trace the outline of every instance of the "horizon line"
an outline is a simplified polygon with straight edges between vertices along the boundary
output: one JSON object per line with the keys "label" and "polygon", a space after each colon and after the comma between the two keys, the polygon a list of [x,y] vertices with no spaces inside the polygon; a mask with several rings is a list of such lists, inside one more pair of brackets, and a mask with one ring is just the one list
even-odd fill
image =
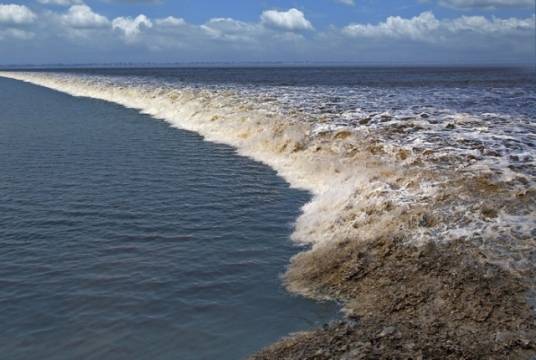
{"label": "horizon line", "polygon": [[22,69],[26,68],[33,69],[40,68],[44,69],[51,68],[95,68],[118,67],[132,68],[157,67],[164,67],[221,66],[233,67],[242,66],[312,66],[332,65],[349,66],[413,66],[417,67],[432,66],[450,66],[454,67],[465,66],[505,66],[528,67],[536,67],[536,61],[532,63],[521,61],[490,61],[486,62],[482,61],[468,62],[443,62],[437,61],[421,62],[399,61],[294,61],[194,61],[172,62],[139,62],[119,61],[117,62],[66,63],[48,63],[34,64],[30,63],[16,64],[0,64],[0,69]]}

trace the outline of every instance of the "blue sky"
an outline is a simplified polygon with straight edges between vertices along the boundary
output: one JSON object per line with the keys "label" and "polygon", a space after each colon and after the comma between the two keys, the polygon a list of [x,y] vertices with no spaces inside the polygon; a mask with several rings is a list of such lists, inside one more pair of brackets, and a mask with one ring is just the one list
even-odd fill
{"label": "blue sky", "polygon": [[[466,7],[462,10],[441,5],[436,1],[425,2],[414,0],[355,0],[353,6],[333,0],[234,0],[230,1],[220,0],[174,0],[148,1],[106,1],[85,1],[93,8],[99,12],[112,16],[122,16],[126,15],[135,16],[142,13],[150,17],[165,17],[171,15],[184,18],[193,23],[203,23],[211,18],[226,17],[244,21],[256,21],[262,11],[271,9],[286,10],[290,8],[296,8],[304,12],[308,18],[321,28],[331,25],[343,26],[352,22],[379,22],[390,16],[410,17],[425,11],[431,10],[439,17],[456,17],[461,14],[468,15],[479,15],[507,17],[525,17],[533,12],[534,7],[526,6],[501,6],[484,10],[485,6]],[[32,5],[32,1],[22,1],[16,3]],[[522,1],[517,3],[524,4],[531,3]]]}
{"label": "blue sky", "polygon": [[534,0],[260,0],[144,0],[34,0],[30,1],[0,0],[0,64],[150,62],[287,61],[347,61],[361,63],[528,63],[535,60],[535,35]]}

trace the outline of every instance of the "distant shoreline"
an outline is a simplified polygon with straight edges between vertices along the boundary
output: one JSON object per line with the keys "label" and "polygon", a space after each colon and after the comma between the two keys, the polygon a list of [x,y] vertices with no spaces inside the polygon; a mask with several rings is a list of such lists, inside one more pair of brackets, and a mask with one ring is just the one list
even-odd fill
{"label": "distant shoreline", "polygon": [[367,68],[477,68],[536,68],[536,63],[514,62],[509,62],[467,63],[418,63],[394,62],[376,62],[372,63],[348,62],[283,62],[276,61],[272,62],[188,62],[166,63],[95,63],[80,64],[78,63],[68,64],[10,64],[0,65],[0,70],[57,70],[94,69],[123,68],[127,69],[146,68],[251,68],[259,68],[314,67],[344,67]]}

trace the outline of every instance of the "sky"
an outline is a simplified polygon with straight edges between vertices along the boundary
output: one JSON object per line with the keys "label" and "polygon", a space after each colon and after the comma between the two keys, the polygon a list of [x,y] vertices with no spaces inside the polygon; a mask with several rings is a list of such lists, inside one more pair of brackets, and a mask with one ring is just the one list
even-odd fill
{"label": "sky", "polygon": [[536,58],[535,11],[536,0],[230,0],[32,0],[4,2],[0,1],[0,64],[77,64],[231,62],[344,62],[368,64],[469,64],[534,63]]}

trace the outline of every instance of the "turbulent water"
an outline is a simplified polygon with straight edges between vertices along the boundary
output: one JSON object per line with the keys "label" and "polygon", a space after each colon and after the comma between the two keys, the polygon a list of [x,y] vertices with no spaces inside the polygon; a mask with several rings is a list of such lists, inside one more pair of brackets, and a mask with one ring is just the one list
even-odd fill
{"label": "turbulent water", "polygon": [[247,356],[290,332],[309,329],[337,316],[336,305],[309,301],[286,293],[280,279],[290,257],[298,251],[289,240],[292,224],[309,195],[302,191],[291,190],[272,170],[247,158],[236,156],[229,146],[206,143],[197,135],[171,128],[166,124],[113,104],[87,99],[78,99],[42,88],[7,79],[0,80],[0,359],[238,359]]}
{"label": "turbulent water", "polygon": [[[499,68],[359,68],[141,69],[83,70],[56,72],[2,72],[2,76],[26,81],[72,94],[106,100],[136,109],[178,127],[198,132],[208,140],[233,146],[242,154],[270,165],[293,186],[311,191],[315,196],[303,209],[303,214],[298,218],[293,236],[295,241],[313,245],[313,250],[350,239],[363,242],[395,234],[409,245],[463,241],[470,243],[480,250],[482,261],[497,264],[530,282],[536,253],[536,82],[534,70]],[[288,283],[292,291],[310,294],[307,285]]]}

